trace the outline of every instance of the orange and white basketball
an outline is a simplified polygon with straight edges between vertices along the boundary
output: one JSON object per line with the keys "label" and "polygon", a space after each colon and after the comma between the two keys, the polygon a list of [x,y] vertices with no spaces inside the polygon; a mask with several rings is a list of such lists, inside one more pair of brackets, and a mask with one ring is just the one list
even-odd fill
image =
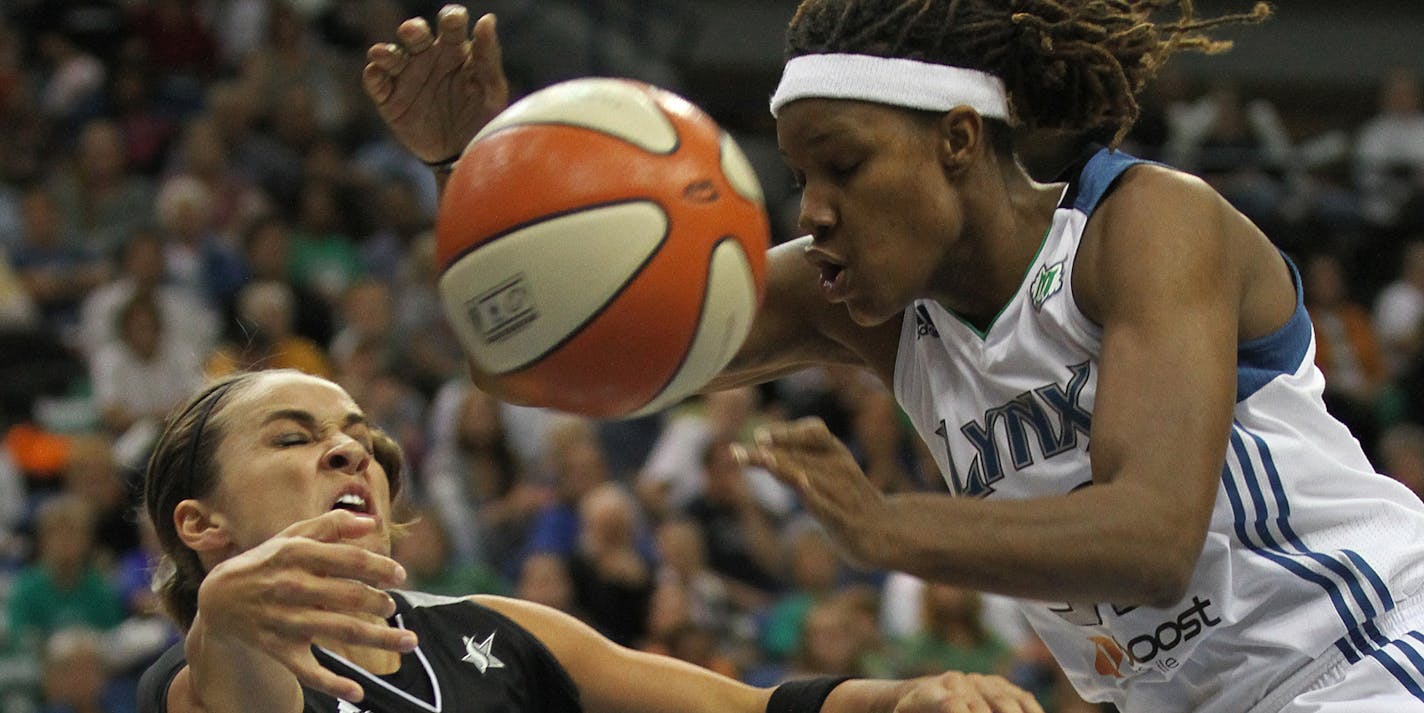
{"label": "orange and white basketball", "polygon": [[726,365],[744,341],[762,297],[770,229],[755,171],[731,138],[704,112],[671,92],[630,80],[598,78],[573,80],[536,92],[510,106],[479,133],[466,149],[448,180],[436,222],[439,289],[444,309],[468,356],[482,371],[494,375],[512,400],[598,417],[630,416],[662,410],[701,388]]}

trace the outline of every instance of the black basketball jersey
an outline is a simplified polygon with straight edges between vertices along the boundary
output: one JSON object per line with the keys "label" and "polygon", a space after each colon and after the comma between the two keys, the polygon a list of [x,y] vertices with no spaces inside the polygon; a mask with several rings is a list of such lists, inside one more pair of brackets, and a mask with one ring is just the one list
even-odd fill
{"label": "black basketball jersey", "polygon": [[[578,693],[570,677],[548,649],[524,628],[503,615],[473,601],[416,592],[391,591],[398,608],[388,623],[416,632],[420,642],[415,650],[402,656],[399,670],[389,675],[373,675],[319,646],[313,649],[317,660],[327,669],[360,683],[366,698],[355,705],[303,687],[305,713],[579,713]],[[166,713],[168,685],[186,663],[180,641],[144,673],[139,690],[140,713]]]}

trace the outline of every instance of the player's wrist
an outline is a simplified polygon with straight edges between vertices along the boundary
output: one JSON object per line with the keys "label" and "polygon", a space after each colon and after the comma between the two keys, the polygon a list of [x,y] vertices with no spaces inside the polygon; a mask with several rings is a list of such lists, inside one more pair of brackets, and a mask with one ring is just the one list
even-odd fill
{"label": "player's wrist", "polygon": [[786,682],[773,689],[766,707],[766,713],[819,713],[833,689],[852,678],[843,676],[824,676],[812,678],[795,680]]}

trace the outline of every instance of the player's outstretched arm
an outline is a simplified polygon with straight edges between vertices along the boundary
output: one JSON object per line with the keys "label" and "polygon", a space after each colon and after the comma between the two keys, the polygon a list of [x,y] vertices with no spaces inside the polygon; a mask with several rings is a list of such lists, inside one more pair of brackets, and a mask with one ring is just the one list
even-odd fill
{"label": "player's outstretched arm", "polygon": [[[589,713],[765,713],[774,690],[753,687],[683,661],[621,647],[569,615],[538,604],[500,597],[476,596],[477,601],[508,616],[541,639],[568,672],[578,689],[582,707]],[[999,677],[951,673],[905,681],[851,680],[834,687],[818,710],[828,713],[936,713],[956,711],[977,711],[989,713],[1044,713],[1031,696]]]}
{"label": "player's outstretched arm", "polygon": [[382,118],[402,145],[423,161],[434,164],[458,157],[476,133],[508,104],[508,85],[503,69],[494,14],[485,14],[470,30],[468,9],[459,5],[446,5],[439,13],[435,33],[421,17],[407,20],[396,29],[397,42],[372,45],[367,54],[369,62],[363,71],[363,85]]}
{"label": "player's outstretched arm", "polygon": [[375,521],[340,510],[292,525],[263,544],[214,567],[199,589],[199,613],[185,639],[186,666],[169,685],[168,713],[263,711],[295,713],[303,709],[302,685],[348,701],[359,701],[364,695],[359,685],[320,666],[309,649],[314,640],[380,648],[396,652],[412,650],[417,642],[413,633],[386,625],[382,619],[395,611],[395,603],[382,589],[402,584],[403,575],[395,561],[343,541],[369,534]]}
{"label": "player's outstretched arm", "polygon": [[[481,128],[508,105],[509,91],[493,14],[484,14],[470,29],[469,12],[464,6],[451,4],[441,8],[434,33],[423,18],[409,18],[396,29],[396,42],[376,44],[369,48],[362,80],[366,92],[397,140],[421,160],[436,167],[458,157]],[[467,359],[472,379],[476,385],[502,399],[511,400],[491,377]],[[436,171],[441,190],[447,173]]]}

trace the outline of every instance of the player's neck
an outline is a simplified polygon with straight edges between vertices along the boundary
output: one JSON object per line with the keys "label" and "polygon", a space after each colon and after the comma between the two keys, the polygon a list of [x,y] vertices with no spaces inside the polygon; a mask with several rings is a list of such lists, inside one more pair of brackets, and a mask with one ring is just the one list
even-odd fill
{"label": "player's neck", "polygon": [[953,268],[936,281],[941,289],[936,299],[978,328],[986,328],[1019,290],[1026,270],[1041,248],[1063,187],[1036,183],[1014,165],[1012,174],[1007,174],[987,206],[970,207],[983,217],[964,243],[963,253],[949,261]]}

